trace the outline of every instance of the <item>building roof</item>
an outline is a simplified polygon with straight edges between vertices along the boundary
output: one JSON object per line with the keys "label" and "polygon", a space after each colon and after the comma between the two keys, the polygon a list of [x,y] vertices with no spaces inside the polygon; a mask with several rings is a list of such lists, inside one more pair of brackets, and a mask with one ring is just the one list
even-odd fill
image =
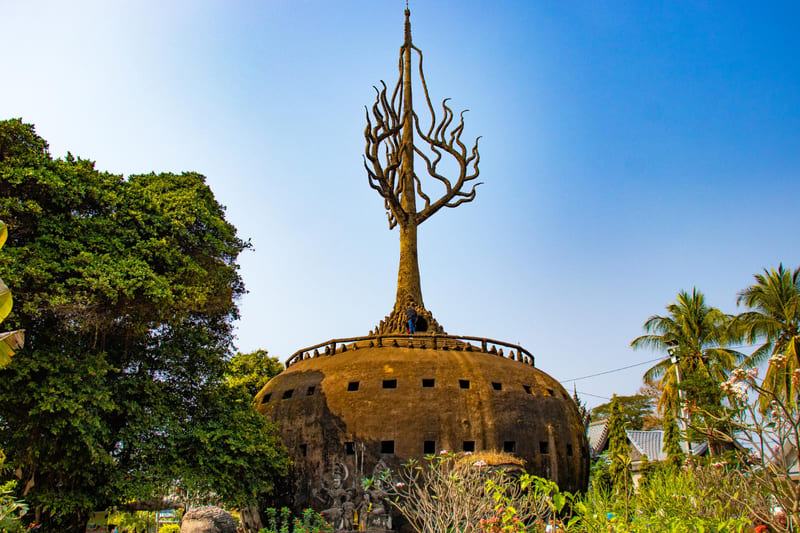
{"label": "building roof", "polygon": [[596,457],[600,455],[605,448],[608,440],[608,419],[591,422],[587,428],[587,438],[591,457]]}
{"label": "building roof", "polygon": [[[664,430],[626,430],[626,435],[632,447],[631,457],[634,461],[641,459],[642,455],[647,455],[649,461],[662,461],[667,459],[667,453],[663,450]],[[608,447],[609,429],[608,419],[592,422],[587,428],[587,436],[590,452],[592,458],[598,457]],[[708,450],[708,442],[692,443],[692,455],[699,456],[705,455]]]}
{"label": "building roof", "polygon": [[646,455],[649,461],[661,461],[666,460],[667,454],[663,449],[663,440],[664,430],[658,430],[642,431],[640,430],[627,430],[626,434],[633,448],[642,456]]}

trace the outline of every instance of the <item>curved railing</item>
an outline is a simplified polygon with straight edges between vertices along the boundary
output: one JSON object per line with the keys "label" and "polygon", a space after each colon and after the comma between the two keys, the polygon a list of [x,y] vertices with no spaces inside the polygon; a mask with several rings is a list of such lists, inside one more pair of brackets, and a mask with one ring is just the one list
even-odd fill
{"label": "curved railing", "polygon": [[[448,350],[452,349],[481,352],[506,358],[503,348],[510,350],[507,358],[535,366],[535,358],[530,352],[518,345],[481,337],[430,334],[394,335],[379,335],[334,339],[305,348],[294,353],[286,362],[286,367],[306,359],[324,356],[330,356],[348,351],[363,348],[388,346],[440,350]],[[471,342],[479,343],[476,347]]]}

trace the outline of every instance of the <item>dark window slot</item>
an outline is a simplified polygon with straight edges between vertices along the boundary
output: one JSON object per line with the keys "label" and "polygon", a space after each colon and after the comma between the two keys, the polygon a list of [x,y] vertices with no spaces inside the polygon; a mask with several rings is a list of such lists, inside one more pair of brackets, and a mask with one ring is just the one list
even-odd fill
{"label": "dark window slot", "polygon": [[475,441],[463,441],[463,451],[466,452],[474,452],[475,450]]}
{"label": "dark window slot", "polygon": [[386,389],[396,389],[397,387],[397,380],[395,379],[392,379],[388,380],[383,380],[383,388]]}
{"label": "dark window slot", "polygon": [[306,457],[307,455],[307,444],[301,444],[300,446],[300,450],[301,456]]}
{"label": "dark window slot", "polygon": [[461,389],[469,389],[470,387],[470,381],[468,380],[459,380],[459,385]]}
{"label": "dark window slot", "polygon": [[503,390],[502,389],[502,384],[498,382],[492,382],[492,388],[497,391]]}
{"label": "dark window slot", "polygon": [[289,389],[285,391],[284,390],[282,397],[283,400],[288,399],[292,397],[293,393],[293,389]]}
{"label": "dark window slot", "polygon": [[358,391],[359,389],[359,382],[355,381],[357,382],[349,382],[347,388],[348,391]]}
{"label": "dark window slot", "polygon": [[567,456],[572,457],[573,455],[573,447],[571,444],[567,444],[566,448],[567,450]]}
{"label": "dark window slot", "polygon": [[312,396],[315,392],[315,386],[309,386],[307,390],[307,396]]}
{"label": "dark window slot", "polygon": [[262,398],[261,403],[264,404],[269,402],[271,398],[271,393],[269,394],[265,394]]}
{"label": "dark window slot", "polygon": [[540,454],[548,454],[549,452],[549,443],[546,441],[540,441],[539,444],[539,450]]}
{"label": "dark window slot", "polygon": [[345,455],[350,456],[356,455],[355,454],[355,443],[353,442],[345,442]]}
{"label": "dark window slot", "polygon": [[426,454],[434,454],[436,451],[435,441],[431,440],[426,440],[423,444],[423,453]]}
{"label": "dark window slot", "polygon": [[394,441],[381,441],[381,454],[394,454]]}
{"label": "dark window slot", "polygon": [[515,453],[516,451],[516,445],[515,441],[505,441],[503,445],[503,451],[506,453]]}
{"label": "dark window slot", "polygon": [[523,388],[527,394],[532,394],[532,390],[530,385],[523,385]]}
{"label": "dark window slot", "polygon": [[435,380],[433,379],[422,379],[422,387],[425,388],[433,388],[435,385]]}

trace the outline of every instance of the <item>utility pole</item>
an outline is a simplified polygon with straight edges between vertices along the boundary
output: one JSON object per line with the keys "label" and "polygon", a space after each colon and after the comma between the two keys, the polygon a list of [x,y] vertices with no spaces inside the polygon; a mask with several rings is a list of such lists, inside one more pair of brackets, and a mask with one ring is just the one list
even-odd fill
{"label": "utility pole", "polygon": [[680,387],[681,381],[680,369],[679,368],[680,357],[678,353],[678,341],[674,340],[670,340],[665,343],[667,347],[667,351],[670,357],[671,362],[675,368],[679,397],[681,404],[681,428],[684,434],[686,451],[688,456],[692,456],[692,448],[690,440],[688,437],[688,408],[685,396],[685,391]]}

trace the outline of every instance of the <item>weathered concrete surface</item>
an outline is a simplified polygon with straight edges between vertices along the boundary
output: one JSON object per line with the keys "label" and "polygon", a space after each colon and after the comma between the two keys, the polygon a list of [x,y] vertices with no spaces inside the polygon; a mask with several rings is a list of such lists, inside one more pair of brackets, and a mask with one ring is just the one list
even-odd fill
{"label": "weathered concrete surface", "polygon": [[422,458],[426,452],[463,451],[465,443],[474,443],[474,450],[510,450],[525,461],[527,472],[556,481],[563,490],[585,490],[588,480],[588,448],[584,427],[576,406],[565,389],[552,377],[531,365],[477,350],[415,348],[366,345],[331,355],[324,355],[299,361],[271,380],[256,396],[257,410],[278,423],[283,441],[295,463],[294,485],[295,505],[319,507],[323,504],[321,479],[327,478],[330,485],[332,465],[342,463],[350,474],[349,486],[359,473],[369,476],[379,459],[393,469],[413,458]]}
{"label": "weathered concrete surface", "polygon": [[186,512],[181,522],[181,533],[236,533],[236,521],[228,512],[218,507],[208,506],[193,508]]}

